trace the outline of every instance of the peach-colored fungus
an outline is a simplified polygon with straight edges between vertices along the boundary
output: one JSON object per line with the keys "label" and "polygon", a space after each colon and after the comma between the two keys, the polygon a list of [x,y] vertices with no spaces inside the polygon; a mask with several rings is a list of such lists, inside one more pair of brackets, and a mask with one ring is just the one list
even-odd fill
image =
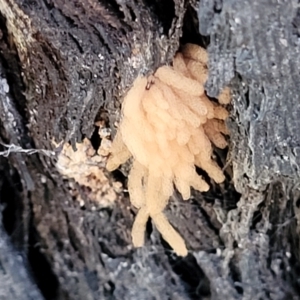
{"label": "peach-colored fungus", "polygon": [[[158,230],[177,254],[183,256],[187,255],[187,250],[184,240],[168,221],[163,212],[173,191],[175,186],[185,200],[190,199],[190,186],[200,191],[207,191],[210,187],[196,172],[195,166],[202,168],[217,183],[224,181],[224,174],[216,162],[212,160],[212,143],[218,148],[224,148],[228,145],[223,134],[228,134],[224,121],[228,114],[227,110],[218,104],[212,102],[205,94],[203,85],[207,78],[207,63],[208,59],[206,51],[197,45],[188,44],[183,49],[182,53],[177,53],[173,62],[173,66],[164,66],[159,68],[151,79],[144,77],[138,77],[124,99],[122,107],[122,118],[118,132],[112,144],[111,153],[107,163],[107,170],[115,170],[128,159],[133,156],[133,164],[128,179],[128,188],[132,205],[139,209],[132,230],[132,238],[134,246],[138,247],[143,246],[146,223],[150,217]],[[230,100],[230,94],[228,88],[220,95],[220,104],[227,104]]]}

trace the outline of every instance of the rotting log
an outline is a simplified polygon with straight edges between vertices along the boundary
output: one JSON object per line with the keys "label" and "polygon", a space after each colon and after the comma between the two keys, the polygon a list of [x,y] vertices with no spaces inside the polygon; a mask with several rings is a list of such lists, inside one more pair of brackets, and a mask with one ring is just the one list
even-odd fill
{"label": "rotting log", "polygon": [[[293,2],[286,4],[274,0],[252,1],[225,0],[221,1],[150,1],[42,0],[0,0],[0,83],[0,135],[2,144],[13,145],[8,156],[0,156],[1,202],[3,206],[3,225],[15,249],[9,256],[22,254],[24,267],[32,277],[45,299],[224,299],[298,299],[299,278],[298,198],[299,100],[299,52],[298,48],[299,14]],[[105,113],[105,120],[112,128],[119,117],[122,98],[138,74],[150,74],[159,66],[170,61],[181,44],[188,42],[197,43],[208,48],[209,56],[210,76],[206,86],[207,93],[213,98],[224,85],[231,85],[233,100],[229,125],[231,134],[228,163],[223,152],[215,153],[226,168],[227,181],[219,186],[213,185],[208,193],[194,193],[192,200],[183,203],[177,194],[173,196],[167,212],[169,219],[186,240],[190,253],[185,259],[176,257],[149,223],[149,235],[146,247],[136,250],[131,247],[130,231],[135,213],[130,206],[126,192],[119,194],[114,206],[106,208],[100,207],[86,196],[84,188],[60,175],[55,166],[56,156],[62,148],[55,148],[53,142],[70,142],[73,147],[85,137],[92,139],[96,123]],[[26,287],[32,287],[31,277],[10,276],[11,287],[17,295]],[[117,176],[126,189],[126,169],[110,177],[112,182]],[[85,201],[83,206],[70,191],[76,185],[76,190]],[[1,251],[0,266],[8,258]],[[0,281],[0,298],[5,292],[5,288]],[[6,236],[0,232],[2,240],[9,246]],[[5,268],[7,273],[14,272],[14,268]],[[4,145],[0,151],[8,151]],[[31,152],[15,149],[36,150]]]}
{"label": "rotting log", "polygon": [[196,259],[208,277],[208,272],[220,278],[214,281],[216,298],[221,297],[219,290],[221,283],[224,295],[230,290],[233,299],[239,299],[239,293],[243,292],[243,299],[285,299],[289,297],[297,300],[299,296],[299,210],[299,168],[300,164],[299,147],[300,143],[299,126],[300,115],[299,94],[299,69],[300,63],[299,40],[299,9],[292,0],[287,3],[280,1],[225,1],[221,2],[203,0],[199,7],[199,28],[201,34],[210,36],[210,44],[208,48],[210,63],[210,77],[206,85],[207,94],[214,97],[220,88],[230,82],[233,96],[233,107],[230,120],[228,124],[231,130],[231,148],[229,152],[233,167],[233,180],[235,188],[242,195],[236,209],[229,211],[220,232],[225,248],[220,258],[203,253]]}

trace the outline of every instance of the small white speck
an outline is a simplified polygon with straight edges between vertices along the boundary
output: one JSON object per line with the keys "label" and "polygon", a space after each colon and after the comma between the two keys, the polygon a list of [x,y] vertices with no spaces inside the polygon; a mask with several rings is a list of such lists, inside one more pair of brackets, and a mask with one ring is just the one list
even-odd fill
{"label": "small white speck", "polygon": [[44,185],[47,181],[47,178],[43,175],[41,177],[41,181]]}
{"label": "small white speck", "polygon": [[236,24],[240,24],[241,22],[240,18],[236,18],[234,19]]}
{"label": "small white speck", "polygon": [[286,47],[288,46],[287,40],[285,39],[279,38],[281,39],[279,39],[282,45]]}
{"label": "small white speck", "polygon": [[5,80],[5,83],[3,84],[3,88],[6,94],[7,93],[9,92],[9,86]]}

